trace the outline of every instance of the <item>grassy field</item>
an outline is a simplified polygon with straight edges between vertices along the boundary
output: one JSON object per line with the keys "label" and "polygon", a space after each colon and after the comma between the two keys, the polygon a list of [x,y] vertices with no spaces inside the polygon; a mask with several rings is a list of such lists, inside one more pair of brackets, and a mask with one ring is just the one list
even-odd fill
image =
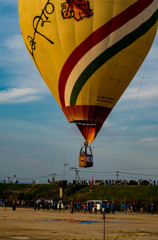
{"label": "grassy field", "polygon": [[[92,191],[90,191],[90,186],[82,185],[77,185],[75,186],[71,185],[67,185],[65,192],[65,200],[85,201],[88,199],[106,199],[111,200],[117,202],[131,201],[148,203],[149,202],[153,202],[158,203],[158,186],[145,186],[141,185],[141,186],[135,185],[137,186],[131,185],[121,186],[109,185],[105,185],[93,186]],[[36,185],[28,184],[0,184],[0,199],[8,199],[13,200],[11,199],[28,200],[36,200],[40,198],[53,199],[59,200],[59,189],[58,185],[48,184],[34,184]]]}

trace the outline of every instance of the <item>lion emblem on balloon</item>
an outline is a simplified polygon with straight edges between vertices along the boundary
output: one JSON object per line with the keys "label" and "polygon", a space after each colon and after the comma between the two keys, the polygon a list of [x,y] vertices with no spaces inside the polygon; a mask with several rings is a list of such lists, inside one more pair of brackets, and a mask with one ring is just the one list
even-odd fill
{"label": "lion emblem on balloon", "polygon": [[90,18],[93,14],[92,9],[90,9],[90,4],[88,0],[66,0],[66,2],[61,4],[62,10],[61,12],[64,20],[65,19],[73,18],[78,21],[79,21],[86,18]]}

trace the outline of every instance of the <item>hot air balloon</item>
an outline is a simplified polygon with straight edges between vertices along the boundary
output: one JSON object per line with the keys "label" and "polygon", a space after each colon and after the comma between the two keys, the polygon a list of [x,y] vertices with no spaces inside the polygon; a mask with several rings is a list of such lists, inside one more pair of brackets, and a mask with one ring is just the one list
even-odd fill
{"label": "hot air balloon", "polygon": [[75,123],[78,128],[85,139],[85,143],[80,152],[79,161],[79,165],[84,167],[93,166],[93,156],[91,150],[87,153],[89,147],[88,143],[92,143],[102,126],[104,122],[140,67],[151,47],[156,34],[158,22],[158,0],[47,0],[19,0],[19,15],[22,34],[26,47],[41,75],[70,123]]}

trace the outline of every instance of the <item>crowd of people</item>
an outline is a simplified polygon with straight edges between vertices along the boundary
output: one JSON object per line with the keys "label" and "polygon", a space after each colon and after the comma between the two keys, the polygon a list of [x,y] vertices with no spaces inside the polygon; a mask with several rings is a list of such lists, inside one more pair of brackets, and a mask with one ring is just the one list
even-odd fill
{"label": "crowd of people", "polygon": [[157,212],[156,205],[158,204],[151,203],[145,204],[141,203],[129,202],[116,203],[113,201],[99,200],[93,201],[95,200],[89,200],[85,202],[83,200],[82,202],[72,201],[69,202],[60,200],[59,201],[51,199],[39,199],[36,201],[18,201],[0,200],[0,206],[5,208],[3,209],[7,209],[7,207],[12,207],[15,211],[17,207],[19,208],[23,207],[30,208],[34,208],[34,210],[38,210],[43,209],[43,210],[64,211],[70,211],[70,213],[80,212],[85,213],[92,213],[96,214],[98,213],[115,214],[115,212],[130,213],[140,212],[141,213],[145,212],[149,212],[153,214]]}
{"label": "crowd of people", "polygon": [[[93,186],[94,185],[120,185],[118,186],[125,185],[151,185],[155,186],[158,185],[158,181],[154,180],[147,180],[139,179],[138,181],[134,180],[128,180],[122,179],[124,180],[118,179],[120,180],[96,180],[93,182]],[[71,184],[76,184],[87,185],[91,185],[92,183],[90,180],[85,180],[79,181],[73,180],[73,183],[68,183]]]}
{"label": "crowd of people", "polygon": [[156,204],[152,203],[147,204],[149,205],[144,205],[143,203],[139,204],[139,205],[134,202],[128,202],[116,203],[112,201],[99,201],[101,202],[95,201],[78,202],[74,201],[68,202],[67,201],[45,200],[38,200],[34,202],[34,210],[40,210],[40,208],[49,210],[51,209],[55,211],[66,211],[66,210],[70,211],[70,213],[80,212],[87,213],[93,213],[95,214],[100,213],[115,214],[115,212],[132,213],[137,212],[141,212],[141,213],[145,212],[149,212],[152,214],[156,213]]}

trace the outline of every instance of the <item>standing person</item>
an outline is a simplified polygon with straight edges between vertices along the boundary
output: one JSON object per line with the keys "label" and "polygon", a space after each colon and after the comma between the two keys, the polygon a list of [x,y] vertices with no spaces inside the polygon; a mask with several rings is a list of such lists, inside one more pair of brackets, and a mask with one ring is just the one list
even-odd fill
{"label": "standing person", "polygon": [[130,206],[128,202],[127,204],[127,213],[131,212],[130,211]]}
{"label": "standing person", "polygon": [[80,206],[78,201],[77,204],[77,209],[76,207],[77,211],[78,212],[79,212],[79,208]]}
{"label": "standing person", "polygon": [[4,210],[7,210],[8,202],[6,199],[3,203],[4,206]]}
{"label": "standing person", "polygon": [[87,210],[86,205],[85,203],[83,207],[84,213],[86,213],[86,208]]}
{"label": "standing person", "polygon": [[133,212],[137,211],[136,210],[136,205],[134,201],[133,206]]}
{"label": "standing person", "polygon": [[127,211],[127,203],[125,201],[124,206],[124,213],[128,212]]}
{"label": "standing person", "polygon": [[37,204],[38,210],[40,210],[40,204],[39,200]]}
{"label": "standing person", "polygon": [[79,209],[78,210],[79,212],[82,211],[82,204],[83,203],[79,202]]}
{"label": "standing person", "polygon": [[97,214],[97,205],[98,204],[94,203],[94,213]]}
{"label": "standing person", "polygon": [[153,203],[150,205],[151,214],[153,214],[155,209],[155,207]]}
{"label": "standing person", "polygon": [[102,204],[102,213],[105,213],[106,209],[106,203],[104,201]]}
{"label": "standing person", "polygon": [[121,211],[124,212],[124,203],[121,203]]}
{"label": "standing person", "polygon": [[74,206],[73,202],[71,202],[70,209],[70,213],[74,214],[73,213],[73,210]]}
{"label": "standing person", "polygon": [[89,213],[92,213],[92,203],[89,203],[88,207]]}
{"label": "standing person", "polygon": [[63,201],[63,210],[65,213],[65,205],[66,205],[65,201]]}
{"label": "standing person", "polygon": [[57,203],[55,199],[53,202],[53,207],[54,211],[57,211]]}
{"label": "standing person", "polygon": [[49,210],[50,206],[50,205],[49,201],[46,201],[46,209]]}
{"label": "standing person", "polygon": [[120,203],[117,204],[117,210],[119,214],[120,211]]}
{"label": "standing person", "polygon": [[37,202],[35,200],[34,202],[34,210],[36,210],[37,206]]}
{"label": "standing person", "polygon": [[59,201],[59,211],[61,211],[61,201]]}
{"label": "standing person", "polygon": [[111,204],[111,210],[112,214],[115,214],[115,205],[113,201]]}
{"label": "standing person", "polygon": [[133,204],[130,204],[130,213],[133,213]]}
{"label": "standing person", "polygon": [[103,205],[101,203],[100,205],[100,213],[102,213],[103,209]]}
{"label": "standing person", "polygon": [[16,209],[16,200],[13,200],[12,210],[15,211]]}
{"label": "standing person", "polygon": [[110,203],[108,201],[106,204],[106,213],[110,214]]}
{"label": "standing person", "polygon": [[80,205],[81,213],[83,210],[83,205],[84,207],[83,201]]}
{"label": "standing person", "polygon": [[74,210],[76,213],[77,209],[77,204],[78,203],[74,202]]}

